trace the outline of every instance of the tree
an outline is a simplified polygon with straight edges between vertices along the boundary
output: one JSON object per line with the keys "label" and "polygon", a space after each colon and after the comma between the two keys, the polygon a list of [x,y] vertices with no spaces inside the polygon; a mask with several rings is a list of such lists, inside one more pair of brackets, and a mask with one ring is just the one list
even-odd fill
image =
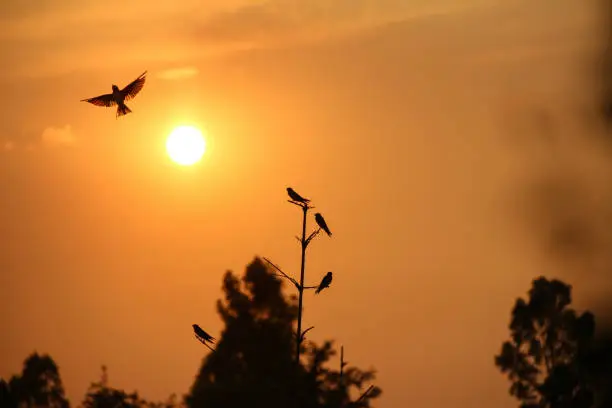
{"label": "tree", "polygon": [[515,303],[510,324],[511,340],[504,342],[500,354],[495,357],[495,364],[503,373],[507,373],[512,383],[509,393],[522,402],[521,406],[525,408],[545,407],[556,408],[574,407],[579,408],[590,408],[593,403],[593,392],[588,383],[588,377],[582,358],[591,347],[595,329],[595,321],[592,313],[586,312],[579,315],[569,307],[571,300],[571,286],[557,280],[548,280],[542,276],[533,281],[528,302],[520,298]]}
{"label": "tree", "polygon": [[589,348],[580,354],[580,362],[594,395],[594,408],[612,408],[612,327],[609,321],[601,325],[598,322],[598,329],[593,342]]}
{"label": "tree", "polygon": [[17,408],[17,404],[13,396],[8,384],[5,380],[0,378],[0,407],[7,408]]}
{"label": "tree", "polygon": [[174,395],[169,398],[167,402],[156,403],[150,402],[140,397],[137,392],[127,393],[123,390],[112,387],[108,385],[108,375],[106,366],[102,366],[102,371],[100,381],[91,383],[88,389],[84,400],[82,404],[82,408],[173,408],[177,406]]}
{"label": "tree", "polygon": [[17,375],[12,377],[8,385],[10,393],[19,406],[31,407],[42,406],[49,408],[69,408],[69,403],[66,398],[58,367],[52,358],[48,354],[40,355],[35,352],[25,360],[21,375]]}
{"label": "tree", "polygon": [[[320,348],[313,344],[301,347],[307,362],[297,364],[295,358],[295,335],[292,328],[297,318],[296,296],[286,298],[282,291],[283,282],[276,277],[258,257],[247,266],[242,282],[229,270],[223,278],[224,299],[217,302],[217,310],[225,326],[218,340],[216,351],[205,356],[198,374],[185,400],[189,408],[264,406],[268,408],[284,408],[296,406],[296,398],[302,407],[340,407],[332,404],[335,400],[343,400],[337,397],[339,390],[339,373],[323,366],[333,353],[330,341]],[[373,370],[364,372],[353,367],[346,370],[347,386],[344,394],[374,376]],[[371,399],[377,397],[381,392],[377,389],[364,398],[360,406],[367,407]]]}

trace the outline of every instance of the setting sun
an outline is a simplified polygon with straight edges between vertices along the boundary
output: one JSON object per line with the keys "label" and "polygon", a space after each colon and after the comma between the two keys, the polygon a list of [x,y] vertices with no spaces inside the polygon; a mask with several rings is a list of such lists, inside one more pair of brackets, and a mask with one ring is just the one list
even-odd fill
{"label": "setting sun", "polygon": [[192,126],[179,126],[170,133],[166,142],[166,149],[169,156],[175,163],[182,165],[192,165],[199,161],[203,155],[206,149],[206,142],[201,132],[196,128]]}

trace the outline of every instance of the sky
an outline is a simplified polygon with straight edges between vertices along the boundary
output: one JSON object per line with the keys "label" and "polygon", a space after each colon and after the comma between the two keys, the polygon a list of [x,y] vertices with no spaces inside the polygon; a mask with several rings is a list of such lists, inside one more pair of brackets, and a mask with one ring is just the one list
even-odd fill
{"label": "sky", "polygon": [[[215,307],[225,270],[241,274],[254,256],[267,256],[286,271],[299,273],[299,211],[285,201],[287,185],[313,201],[333,232],[333,238],[320,237],[310,245],[305,280],[315,283],[330,269],[335,279],[327,294],[306,296],[304,322],[312,341],[335,340],[344,346],[346,359],[360,368],[376,368],[383,393],[376,407],[517,406],[508,393],[509,383],[492,363],[508,333],[509,315],[515,299],[526,294],[535,276],[558,277],[574,285],[576,306],[598,311],[609,289],[612,235],[605,227],[612,215],[612,143],[597,114],[597,64],[604,50],[601,5],[594,0],[462,0],[399,1],[395,0],[157,1],[131,0],[116,6],[93,0],[0,2],[0,87],[6,96],[0,100],[0,229],[4,246],[0,254],[0,320],[6,331],[0,338],[0,377],[14,375],[33,350],[50,354],[58,363],[71,403],[79,404],[89,383],[98,379],[102,363],[108,366],[110,384],[154,400],[187,392],[207,350],[192,338],[191,324],[197,322],[214,336],[222,329]],[[180,167],[169,160],[163,144],[173,128],[187,123],[205,131],[208,149],[200,164]],[[127,104],[133,112],[116,120],[114,110],[79,102],[128,83],[147,70],[145,89]]]}

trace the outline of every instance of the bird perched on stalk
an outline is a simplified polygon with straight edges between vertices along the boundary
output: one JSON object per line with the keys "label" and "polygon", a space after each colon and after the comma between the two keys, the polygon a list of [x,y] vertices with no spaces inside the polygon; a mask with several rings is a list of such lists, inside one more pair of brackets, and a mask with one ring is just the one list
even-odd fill
{"label": "bird perched on stalk", "polygon": [[144,73],[121,90],[116,85],[112,85],[112,94],[106,94],[91,98],[81,100],[97,106],[106,107],[110,107],[117,106],[116,117],[122,116],[132,112],[130,108],[125,105],[125,101],[132,99],[142,90],[146,79],[145,76],[147,72],[146,70]]}
{"label": "bird perched on stalk", "polygon": [[202,329],[199,325],[195,324],[192,325],[195,334],[198,339],[203,342],[207,341],[214,344],[214,338]]}
{"label": "bird perched on stalk", "polygon": [[298,202],[306,204],[306,203],[310,202],[310,200],[301,196],[290,187],[287,187],[287,190],[288,194],[292,200]]}
{"label": "bird perched on stalk", "polygon": [[319,293],[324,289],[329,287],[332,281],[333,276],[331,271],[325,275],[320,283],[320,284],[315,291],[315,295]]}
{"label": "bird perched on stalk", "polygon": [[329,236],[333,235],[332,234],[329,229],[323,217],[320,213],[316,213],[315,216],[315,220],[319,227],[324,230],[327,234]]}

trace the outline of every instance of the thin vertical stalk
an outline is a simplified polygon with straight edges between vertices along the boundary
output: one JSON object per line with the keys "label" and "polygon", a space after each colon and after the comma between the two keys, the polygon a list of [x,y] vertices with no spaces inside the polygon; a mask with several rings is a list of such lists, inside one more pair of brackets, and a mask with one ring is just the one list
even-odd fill
{"label": "thin vertical stalk", "polygon": [[305,255],[307,243],[306,242],[306,221],[308,208],[307,204],[302,206],[303,214],[302,236],[301,241],[301,258],[300,281],[298,291],[299,291],[298,306],[297,338],[296,345],[296,362],[299,366],[300,360],[300,354],[302,333],[301,329],[302,323],[303,297],[304,286],[305,264]]}

